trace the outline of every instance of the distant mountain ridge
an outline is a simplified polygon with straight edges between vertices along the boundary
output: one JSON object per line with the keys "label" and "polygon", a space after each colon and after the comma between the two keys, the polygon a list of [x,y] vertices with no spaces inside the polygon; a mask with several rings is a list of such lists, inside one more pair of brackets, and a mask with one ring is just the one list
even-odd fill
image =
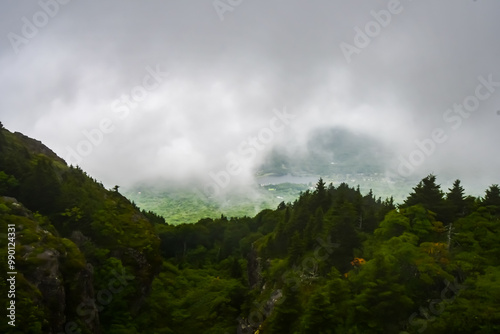
{"label": "distant mountain ridge", "polygon": [[315,175],[330,176],[340,174],[353,174],[360,173],[371,174],[384,172],[384,164],[391,156],[391,151],[376,139],[369,136],[355,133],[343,127],[335,127],[331,128],[320,128],[310,133],[304,147],[275,147],[258,169],[258,174],[263,175],[267,174],[282,175],[288,174],[301,175]]}

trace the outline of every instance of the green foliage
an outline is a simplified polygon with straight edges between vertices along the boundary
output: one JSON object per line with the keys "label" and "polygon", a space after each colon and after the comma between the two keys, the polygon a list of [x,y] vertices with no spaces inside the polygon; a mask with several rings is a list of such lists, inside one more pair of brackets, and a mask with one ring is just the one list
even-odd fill
{"label": "green foliage", "polygon": [[9,175],[4,172],[5,171],[0,171],[0,194],[5,194],[15,192],[16,188],[19,186],[19,182],[13,175]]}
{"label": "green foliage", "polygon": [[225,273],[211,270],[179,269],[171,264],[165,262],[162,271],[153,281],[151,293],[146,302],[145,306],[149,311],[140,315],[136,320],[138,327],[144,329],[141,333],[224,333],[225,330],[230,331],[234,328],[239,308],[245,297],[245,289],[240,281],[228,277],[221,276]]}
{"label": "green foliage", "polygon": [[[66,166],[63,161],[42,144],[18,133],[13,134],[3,129],[1,133],[0,152],[0,194],[10,197],[0,197],[0,222],[3,230],[7,232],[7,224],[14,224],[16,228],[16,269],[18,273],[18,291],[16,299],[19,304],[18,319],[31,319],[22,322],[19,328],[27,333],[46,332],[61,332],[61,322],[65,315],[68,320],[75,321],[84,334],[93,331],[90,326],[99,326],[98,315],[103,328],[118,332],[115,322],[131,322],[141,302],[145,297],[149,286],[161,263],[159,250],[160,240],[148,218],[140,212],[138,208],[117,192],[107,190],[99,183],[89,177],[78,167]],[[121,273],[126,267],[128,277],[134,278],[126,284],[121,293],[113,293],[112,302],[105,306],[104,295],[108,294],[112,280],[109,273]],[[81,305],[89,304],[89,300],[96,300],[97,314],[81,310]],[[0,243],[5,255],[7,244],[3,238]],[[88,321],[85,312],[94,316]],[[92,273],[92,268],[100,268]],[[33,213],[29,209],[39,211]],[[67,314],[60,314],[61,310]]]}
{"label": "green foliage", "polygon": [[265,325],[263,332],[268,333],[293,333],[298,328],[299,324],[298,320],[299,316],[302,312],[299,295],[293,288],[286,286],[283,292],[283,296],[277,304],[272,315],[268,320]]}
{"label": "green foliage", "polygon": [[[253,216],[228,217],[221,214],[225,209],[197,199],[193,194],[165,201],[164,210],[172,211],[175,224],[167,224],[162,216],[150,211],[141,210],[118,192],[118,187],[108,190],[77,167],[67,166],[41,143],[0,128],[0,230],[7,231],[8,224],[16,225],[17,315],[17,333],[62,332],[62,319],[74,321],[83,333],[232,333],[237,332],[276,333],[411,333],[425,330],[429,333],[496,333],[500,331],[499,303],[500,287],[500,187],[492,184],[482,200],[467,196],[458,179],[445,195],[433,175],[427,176],[416,186],[403,205],[396,208],[393,197],[383,200],[342,183],[335,187],[319,179],[315,189],[292,195],[299,188],[274,186],[262,187],[273,199],[276,210],[266,209]],[[8,238],[0,239],[0,252],[5,255],[0,268],[0,305],[7,306],[7,260]],[[190,208],[201,208],[211,217],[187,225]],[[270,207],[265,203],[247,203],[244,212],[256,212],[256,207]],[[287,192],[293,200],[277,199],[275,194]],[[159,197],[144,190],[144,198],[157,201]],[[3,321],[0,332],[11,331]],[[276,163],[287,160],[281,156]]]}
{"label": "green foliage", "polygon": [[412,189],[414,190],[405,201],[403,206],[406,207],[417,205],[422,205],[426,209],[437,214],[437,219],[448,223],[449,209],[446,205],[444,194],[441,189],[440,185],[436,184],[436,176],[431,174],[430,174],[419,182],[417,186]]}
{"label": "green foliage", "polygon": [[328,276],[328,282],[322,285],[318,285],[310,297],[303,316],[301,318],[300,333],[322,333],[327,334],[339,332],[347,332],[347,321],[349,302],[351,294],[349,283],[344,279],[342,279],[340,273],[333,267],[331,272]]}
{"label": "green foliage", "polygon": [[490,188],[486,190],[486,194],[484,200],[482,201],[482,205],[492,207],[492,209],[496,214],[500,214],[500,188],[498,184],[493,184],[495,185],[490,186]]}

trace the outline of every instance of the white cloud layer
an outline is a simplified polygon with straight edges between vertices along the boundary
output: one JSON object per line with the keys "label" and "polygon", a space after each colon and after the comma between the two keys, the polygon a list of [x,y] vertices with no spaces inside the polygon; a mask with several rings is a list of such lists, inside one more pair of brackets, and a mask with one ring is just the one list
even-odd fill
{"label": "white cloud layer", "polygon": [[[30,2],[7,0],[0,5],[0,119],[9,130],[21,132],[41,140],[64,158],[84,140],[95,141],[91,148],[79,146],[83,154],[78,164],[106,185],[127,184],[157,177],[176,180],[206,178],[209,172],[225,168],[227,154],[269,125],[274,109],[285,109],[298,117],[281,132],[275,134],[273,143],[301,145],[312,131],[319,127],[340,125],[379,138],[407,160],[418,147],[415,142],[431,138],[434,129],[442,128],[448,136],[419,167],[420,172],[450,173],[452,177],[496,183],[500,180],[498,146],[500,119],[500,86],[454,129],[443,117],[447,109],[474,94],[480,76],[500,82],[500,44],[498,40],[500,3],[492,0],[474,1],[308,1],[244,1],[220,18],[211,1],[168,2],[45,0]],[[245,164],[242,174],[248,176],[273,144],[271,143]],[[167,73],[156,86],[153,78],[146,79],[157,68]],[[341,47],[345,42],[358,50],[346,59]],[[398,13],[378,23],[392,6],[399,6]],[[369,38],[369,44],[360,48],[355,43]],[[109,131],[101,137],[94,132],[102,127]],[[397,163],[390,162],[387,169],[397,170]],[[356,31],[365,31],[366,36],[356,36]]]}

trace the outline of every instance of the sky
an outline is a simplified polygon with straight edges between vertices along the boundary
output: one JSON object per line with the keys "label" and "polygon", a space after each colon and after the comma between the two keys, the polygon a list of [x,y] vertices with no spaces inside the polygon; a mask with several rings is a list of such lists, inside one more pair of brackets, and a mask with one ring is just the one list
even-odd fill
{"label": "sky", "polygon": [[256,168],[273,147],[305,147],[307,139],[318,129],[340,126],[367,135],[391,148],[395,158],[387,162],[387,175],[394,177],[412,177],[431,173],[462,179],[465,185],[500,183],[500,156],[498,152],[500,117],[500,2],[494,0],[388,1],[276,0],[108,1],[51,0],[31,1],[3,0],[0,5],[0,119],[9,131],[18,131],[43,142],[69,163],[79,166],[109,187],[159,178],[176,181],[193,180],[225,186],[249,182]]}

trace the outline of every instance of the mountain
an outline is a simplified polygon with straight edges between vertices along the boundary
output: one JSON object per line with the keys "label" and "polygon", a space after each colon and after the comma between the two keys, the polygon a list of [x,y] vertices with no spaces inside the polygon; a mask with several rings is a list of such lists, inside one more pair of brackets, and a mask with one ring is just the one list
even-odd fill
{"label": "mountain", "polygon": [[[9,234],[15,241],[15,262],[12,270],[7,270],[7,262],[3,262],[2,287],[6,288],[5,272],[16,272],[16,331],[2,321],[2,333],[59,333],[64,327],[81,329],[83,333],[99,333],[112,314],[121,314],[126,317],[137,312],[149,290],[161,263],[159,249],[160,241],[148,216],[154,219],[154,215],[144,213],[116,191],[107,190],[78,167],[67,166],[65,162],[40,142],[20,134],[0,129],[0,220],[3,231],[7,231],[8,226],[15,226],[15,235]],[[8,244],[5,237],[1,240],[2,254],[7,254]],[[7,293],[2,293],[2,305],[7,305]]]}
{"label": "mountain", "polygon": [[334,177],[340,175],[349,175],[364,174],[369,175],[378,174],[382,175],[385,171],[385,164],[391,157],[391,151],[377,140],[369,136],[355,133],[342,127],[319,128],[310,132],[303,147],[284,147],[276,146],[269,154],[265,161],[259,168],[259,174],[267,174],[282,175],[286,174],[301,175],[321,175],[325,177]]}
{"label": "mountain", "polygon": [[118,187],[108,190],[78,167],[68,166],[40,142],[2,128],[0,132],[0,226],[2,234],[0,249],[6,261],[2,261],[0,301],[8,313],[0,328],[4,333],[181,333],[227,334],[232,333],[422,333],[498,333],[500,329],[500,285],[500,187],[492,184],[481,197],[468,196],[458,179],[448,191],[442,190],[434,174],[423,178],[397,207],[392,199],[380,200],[371,191],[365,194],[345,183],[327,185],[322,179],[288,203],[282,202],[274,209],[264,209],[254,216],[203,218],[195,223],[172,225],[155,213],[141,210],[118,192]]}

